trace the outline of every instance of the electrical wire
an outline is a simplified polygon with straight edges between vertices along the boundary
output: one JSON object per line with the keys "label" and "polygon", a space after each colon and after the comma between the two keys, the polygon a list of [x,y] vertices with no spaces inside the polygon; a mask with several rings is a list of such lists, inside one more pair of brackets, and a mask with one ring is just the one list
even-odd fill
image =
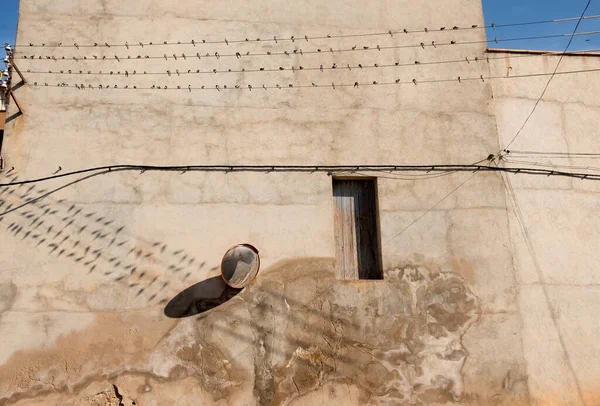
{"label": "electrical wire", "polygon": [[[237,74],[242,73],[285,73],[290,72],[294,73],[302,71],[327,71],[332,70],[343,71],[355,69],[369,69],[423,66],[466,63],[467,64],[476,63],[480,61],[502,60],[507,58],[503,56],[491,57],[487,55],[481,55],[469,58],[468,56],[461,59],[430,61],[420,61],[416,60],[403,63],[397,62],[386,64],[377,64],[369,65],[357,63],[352,65],[348,64],[333,63],[331,66],[305,67],[301,65],[288,67],[279,66],[275,68],[233,69],[226,69],[190,70],[181,72],[177,69],[158,72],[116,71],[86,71],[58,70],[38,71],[26,70],[26,72],[33,75],[42,74],[67,75],[116,76],[123,76],[127,77],[134,76],[158,75],[167,76],[180,76],[200,74],[205,74],[212,75],[216,74],[233,73]],[[562,55],[555,52],[550,51],[537,54],[527,54],[510,56],[513,59],[530,58],[544,56],[557,56]],[[570,52],[584,53],[599,52],[600,49],[593,49],[574,51]]]}
{"label": "electrical wire", "polygon": [[532,156],[539,157],[537,156],[552,158],[585,158],[587,159],[600,157],[600,153],[593,153],[571,152],[555,152],[533,151],[527,151],[507,150],[507,154],[511,156],[514,155],[521,155],[521,157],[527,157]]}
{"label": "electrical wire", "polygon": [[600,34],[600,31],[593,31],[584,33],[564,34],[524,37],[519,37],[502,39],[496,38],[489,40],[468,41],[462,42],[454,40],[438,43],[434,41],[431,44],[422,42],[418,44],[382,46],[378,45],[335,49],[331,48],[327,49],[323,49],[319,48],[311,51],[305,51],[301,49],[295,49],[291,51],[270,51],[253,53],[249,52],[242,53],[238,52],[222,54],[218,52],[201,54],[199,52],[194,55],[182,53],[181,55],[174,54],[170,55],[165,54],[161,56],[138,55],[133,57],[131,55],[125,56],[120,56],[116,55],[109,57],[105,55],[101,57],[96,55],[86,56],[74,56],[64,57],[48,56],[34,55],[27,56],[23,55],[20,59],[33,61],[56,60],[73,60],[77,62],[84,61],[116,61],[120,62],[131,61],[141,61],[157,59],[185,61],[191,59],[213,58],[217,59],[229,57],[239,59],[251,57],[276,56],[301,56],[313,54],[318,54],[352,52],[362,52],[405,49],[410,48],[434,48],[445,46],[457,46],[532,40],[537,40],[578,36],[585,35],[595,35]]}
{"label": "electrical wire", "polygon": [[[34,184],[28,189],[27,194],[32,193],[38,194],[37,198],[29,198],[22,204],[12,207],[7,208],[4,214],[8,214],[12,212],[17,211],[26,206],[31,204],[36,205],[39,201],[48,199],[49,196],[67,187],[88,179],[86,176],[56,189],[50,191],[46,190],[35,190]],[[105,224],[101,227],[112,229],[111,233],[116,235],[121,233],[129,236],[129,237],[153,247],[158,246],[158,242],[149,240],[139,235],[135,235],[130,232],[123,231],[124,227],[118,227],[112,224]],[[152,263],[160,265],[166,268],[170,265],[159,257],[153,256]],[[95,260],[108,260],[111,256],[105,258],[105,254],[99,254]],[[74,212],[77,207],[74,203],[66,213],[70,213],[72,209]],[[76,228],[81,228],[81,224],[74,222],[72,226]],[[55,204],[63,204],[65,199],[52,202]],[[92,177],[104,174],[101,172],[97,172],[89,176]],[[16,174],[12,173],[13,183],[18,177]],[[42,209],[48,205],[43,206],[36,206]],[[0,190],[0,196],[5,191]],[[112,249],[119,249],[119,245]],[[0,200],[0,206],[2,206],[2,200]],[[69,223],[65,229],[71,226]],[[89,232],[94,235],[90,228]],[[161,249],[161,256],[164,252]],[[167,246],[163,244],[163,249]],[[76,215],[80,211],[80,210],[74,214]],[[172,255],[178,255],[173,252]],[[86,217],[90,217],[89,213]],[[190,254],[191,258],[195,258]],[[178,249],[178,252],[183,251]],[[20,198],[24,199],[24,196]]]}
{"label": "electrical wire", "polygon": [[509,176],[502,176],[507,192],[510,201],[513,206],[515,216],[519,224],[524,240],[526,246],[528,250],[537,273],[538,279],[542,289],[549,314],[555,329],[566,361],[572,374],[581,403],[585,404],[583,395],[578,377],[574,372],[573,366],[559,325],[556,319],[553,315],[555,311],[551,301],[546,282],[537,253],[534,246],[522,212],[517,199],[515,191]]}
{"label": "electrical wire", "polygon": [[[389,30],[386,32],[378,32],[351,34],[325,35],[311,36],[305,35],[297,37],[292,35],[288,37],[275,35],[270,38],[258,38],[254,39],[255,36],[249,37],[242,39],[229,39],[225,38],[217,40],[208,40],[204,39],[197,42],[195,40],[170,42],[169,41],[149,42],[146,43],[137,41],[130,44],[126,41],[120,44],[97,43],[91,44],[81,44],[65,45],[59,42],[55,43],[39,43],[19,44],[15,47],[22,48],[56,47],[69,48],[97,48],[124,47],[128,49],[134,47],[176,45],[184,45],[225,44],[263,42],[294,42],[351,38],[364,37],[401,35],[418,33],[439,32],[447,32],[471,30],[479,30],[524,26],[558,23],[564,23],[578,20],[578,17],[570,18],[534,21],[515,23],[485,25],[480,27],[478,24],[473,24],[469,27],[459,27],[455,25],[450,28],[442,27],[435,29],[417,29]],[[600,14],[583,18],[588,20],[600,18]]]}
{"label": "electrical wire", "polygon": [[561,55],[559,60],[557,63],[553,73],[546,84],[540,96],[535,103],[533,108],[527,117],[522,125],[513,138],[504,149],[506,151],[512,145],[522,132],[525,127],[535,112],[539,104],[546,93],[549,87],[549,86],[558,70],[561,63],[565,54],[568,50],[579,27],[591,3],[591,0],[588,1],[573,31],[573,35],[571,36],[569,41],[565,49]]}
{"label": "electrical wire", "polygon": [[[347,174],[360,176],[365,177],[375,177],[384,179],[403,180],[409,181],[420,180],[429,180],[447,176],[457,173],[456,171],[452,171],[448,172],[432,174],[427,173],[423,174],[415,174],[413,175],[405,173],[403,176],[381,175],[379,171],[376,175],[363,172],[336,172],[331,174],[340,176]],[[470,165],[477,165],[488,160],[487,158],[473,163]]]}
{"label": "electrical wire", "polygon": [[383,179],[402,180],[408,181],[423,180],[429,180],[447,176],[458,173],[454,171],[445,173],[437,174],[428,175],[430,174],[418,175],[409,175],[401,176],[381,175],[382,174],[373,175],[372,173],[360,172],[331,172],[335,176],[351,175],[354,176],[354,175],[368,178],[372,178],[374,177]]}
{"label": "electrical wire", "polygon": [[456,192],[480,172],[475,172],[447,194],[440,200],[433,205],[424,212],[413,221],[387,241],[384,245],[385,246],[408,230],[409,229],[420,220],[443,202]]}
{"label": "electrical wire", "polygon": [[127,85],[119,87],[118,85],[98,85],[73,83],[72,86],[64,82],[54,85],[33,83],[27,83],[26,86],[35,87],[65,88],[83,90],[107,89],[116,90],[179,90],[191,92],[194,90],[214,90],[218,91],[233,90],[265,90],[276,89],[280,90],[287,89],[304,89],[308,88],[317,89],[356,88],[368,86],[405,85],[415,85],[433,83],[447,83],[454,82],[459,83],[471,81],[480,81],[485,83],[485,80],[506,79],[513,79],[573,74],[599,72],[600,68],[590,69],[547,73],[541,73],[505,76],[495,76],[463,77],[459,76],[451,79],[438,79],[422,80],[413,79],[409,81],[404,81],[397,79],[392,82],[378,82],[380,81],[345,83],[317,84],[313,82],[310,84],[295,84],[291,83],[285,84],[265,85],[237,84],[232,86],[222,85],[192,87],[191,84],[176,87],[160,86],[142,87],[135,85]]}
{"label": "electrical wire", "polygon": [[552,163],[534,162],[528,161],[509,158],[505,158],[507,157],[503,155],[502,160],[508,163],[512,163],[522,165],[527,165],[544,167],[549,168],[555,168],[571,170],[587,170],[600,171],[600,167],[588,166],[561,165],[553,164]]}
{"label": "electrical wire", "polygon": [[[78,173],[88,173],[84,177],[71,181],[52,190],[46,192],[42,194],[37,197],[26,200],[25,202],[19,205],[6,210],[4,212],[0,213],[0,217],[7,215],[31,204],[34,204],[55,193],[68,187],[97,176],[105,174],[111,172],[118,172],[124,169],[115,169],[110,171],[106,170],[98,170],[90,171],[92,170],[81,171]],[[15,185],[30,183],[40,183],[38,182],[33,182],[21,181],[27,183],[16,182],[7,185]],[[0,185],[1,187],[6,185]]]}
{"label": "electrical wire", "polygon": [[532,175],[559,176],[593,180],[600,180],[600,174],[588,173],[577,173],[525,167],[498,167],[476,164],[443,164],[421,165],[175,165],[167,166],[114,164],[62,173],[40,178],[0,184],[0,187],[10,187],[27,184],[38,183],[76,175],[100,172],[104,174],[109,174],[113,172],[132,171],[139,171],[143,173],[147,171],[174,172],[184,173],[197,171],[206,172],[259,172],[263,173],[292,172],[310,173],[321,172],[331,173],[336,172],[462,172],[482,171],[515,173]]}

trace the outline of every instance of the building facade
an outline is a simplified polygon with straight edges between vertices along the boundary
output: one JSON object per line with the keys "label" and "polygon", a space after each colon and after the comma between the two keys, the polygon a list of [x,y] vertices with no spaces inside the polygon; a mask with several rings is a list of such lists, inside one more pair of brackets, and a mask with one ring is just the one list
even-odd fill
{"label": "building facade", "polygon": [[[598,137],[600,57],[588,54],[565,56],[545,96],[522,133],[512,142],[558,62],[559,55],[488,52],[480,0],[437,0],[417,5],[409,1],[252,2],[248,3],[69,1],[22,1],[14,60],[27,81],[14,90],[23,114],[11,103],[2,150],[2,184],[52,176],[43,181],[0,188],[0,211],[0,404],[192,404],[593,404],[598,402],[597,287],[598,181],[556,175],[560,172],[594,173],[594,139]],[[226,288],[219,276],[220,261],[230,246],[249,243],[260,252],[261,270],[256,280],[241,292]],[[550,169],[544,176],[480,169],[491,166]]]}

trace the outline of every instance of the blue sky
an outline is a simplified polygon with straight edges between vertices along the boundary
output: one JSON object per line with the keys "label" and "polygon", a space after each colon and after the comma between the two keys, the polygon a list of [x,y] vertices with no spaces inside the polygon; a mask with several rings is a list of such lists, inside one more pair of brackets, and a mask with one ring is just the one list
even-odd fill
{"label": "blue sky", "polygon": [[[531,21],[548,20],[571,17],[579,17],[588,0],[483,0],[483,4],[486,24],[500,24]],[[495,37],[506,38],[552,35],[572,32],[575,26],[575,22],[568,23],[522,26],[492,30],[488,30],[488,37],[491,41]],[[14,44],[17,17],[19,0],[1,0],[0,21],[0,44],[7,42]],[[554,38],[540,40],[507,42],[498,44],[492,43],[490,47],[514,48],[525,49],[563,50],[569,38]],[[600,35],[576,37],[571,46],[571,50],[600,48]],[[580,26],[579,32],[600,30],[600,19],[584,21]],[[586,15],[600,15],[600,0],[593,0]],[[453,22],[442,22],[448,24]]]}
{"label": "blue sky", "polygon": [[[587,4],[587,0],[483,0],[484,15],[486,25],[533,21],[549,20],[572,17],[579,17]],[[487,31],[488,39],[492,40],[496,37],[501,38],[510,38],[536,36],[555,35],[567,33],[572,33],[577,21],[573,22],[511,27]],[[562,51],[568,45],[569,38],[558,38],[509,42],[496,44],[492,43],[489,47],[528,49],[557,50]],[[595,35],[575,37],[569,50],[596,49],[600,48],[600,34]],[[581,22],[577,32],[600,31],[600,18]],[[592,0],[586,14],[587,16],[600,15],[600,0]]]}

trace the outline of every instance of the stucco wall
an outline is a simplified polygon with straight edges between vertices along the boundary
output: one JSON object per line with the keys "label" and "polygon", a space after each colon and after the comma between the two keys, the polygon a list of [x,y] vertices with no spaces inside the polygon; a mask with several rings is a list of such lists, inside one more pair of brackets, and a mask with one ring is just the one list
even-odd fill
{"label": "stucco wall", "polygon": [[[524,226],[514,212],[514,204],[509,203],[511,238],[517,275],[519,308],[523,321],[523,342],[532,398],[539,403],[568,404],[598,404],[599,354],[597,340],[600,330],[596,321],[600,303],[598,299],[599,263],[598,240],[599,183],[568,178],[509,176]],[[598,173],[598,156],[581,156],[577,154],[598,154],[600,102],[597,96],[600,89],[600,73],[594,72],[555,76],[531,120],[511,146],[503,164],[510,166],[525,166],[577,172]],[[493,85],[497,124],[501,145],[508,145],[527,117],[548,81],[549,77],[495,81]],[[494,53],[490,56],[502,58],[493,61],[492,75],[523,74],[553,72],[560,56],[550,56]],[[565,56],[557,72],[600,68],[600,56]],[[524,151],[540,152],[546,154],[531,154]]]}
{"label": "stucco wall", "polygon": [[[1,218],[0,307],[0,402],[24,404],[92,404],[122,396],[142,404],[197,404],[202,400],[222,404],[416,402],[446,402],[516,404],[529,402],[517,281],[503,178],[493,173],[453,173],[441,177],[380,174],[378,181],[384,281],[343,283],[335,280],[331,177],[324,173],[112,172],[74,184]],[[320,35],[483,24],[480,1],[382,2],[196,2],[37,1],[22,1],[17,43],[47,43],[45,48],[18,47],[15,55],[30,84],[17,90],[25,114],[9,121],[2,152],[7,165],[1,179],[30,178],[106,164],[436,164],[477,162],[500,149],[491,82],[421,83],[427,80],[488,76],[490,67],[483,62],[485,43],[374,50],[391,45],[483,41],[483,29],[278,43],[220,44],[133,48],[59,48],[51,44],[124,43],[256,37]],[[231,244],[248,241],[260,250],[263,268],[256,284],[212,312],[177,320],[164,316],[165,305],[182,290],[218,275],[219,260]],[[66,184],[67,178],[3,192],[4,206],[17,205]],[[195,52],[271,52],[296,49],[322,49],[321,53],[289,56],[191,59]],[[339,69],[348,66],[441,61],[469,57],[470,63]],[[144,76],[139,73],[195,69],[218,69],[216,75]],[[128,71],[128,77],[33,73],[33,71]],[[394,82],[398,79],[419,84],[333,88],[330,83]],[[162,55],[166,53],[187,53],[186,60],[137,59],[137,55]],[[291,66],[325,67],[337,63],[336,70],[291,72]],[[281,68],[285,71],[228,73],[223,69]],[[160,83],[176,90],[124,90],[124,86],[148,87]],[[327,53],[330,49],[370,46],[368,51]],[[190,83],[193,87],[220,85],[222,90],[185,90]],[[222,88],[253,83],[253,91]],[[96,89],[76,90],[73,83],[93,84]],[[119,89],[98,90],[98,84],[118,85]],[[296,88],[314,82],[328,86]],[[82,61],[95,55],[107,61]],[[59,61],[35,58],[55,55]],[[262,90],[262,84],[284,88]],[[44,86],[64,82],[70,87]]]}

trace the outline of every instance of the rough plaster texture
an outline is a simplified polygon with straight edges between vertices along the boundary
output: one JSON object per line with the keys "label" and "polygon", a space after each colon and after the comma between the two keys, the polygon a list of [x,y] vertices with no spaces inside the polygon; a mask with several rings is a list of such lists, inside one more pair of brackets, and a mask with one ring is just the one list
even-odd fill
{"label": "rough plaster texture", "polygon": [[[331,177],[324,173],[112,172],[61,188],[67,179],[0,190],[0,210],[16,207],[37,196],[46,196],[0,218],[0,404],[49,405],[341,404],[483,404],[574,403],[595,401],[594,336],[594,294],[577,294],[595,282],[593,232],[581,237],[576,225],[593,223],[594,186],[569,180],[513,178],[525,218],[536,220],[530,234],[547,271],[551,306],[547,305],[507,202],[503,177],[480,172],[452,194],[472,174],[462,173],[417,177],[383,173],[378,179],[384,281],[336,282]],[[262,84],[343,83],[478,77],[506,67],[480,62],[379,69],[372,65],[485,57],[483,44],[340,53],[325,50],[340,48],[483,40],[481,30],[296,42],[203,45],[200,49],[218,53],[322,49],[320,54],[248,58],[137,60],[137,54],[196,53],[192,46],[73,49],[53,46],[56,42],[71,43],[162,41],[339,34],[405,28],[482,24],[481,4],[475,0],[432,1],[416,5],[408,1],[251,2],[65,1],[22,0],[17,43],[47,42],[45,49],[16,49],[22,71],[149,71],[217,69],[219,73],[206,76],[84,76],[27,73],[32,86],[21,87],[17,92],[26,114],[17,118],[11,105],[2,154],[8,168],[0,176],[1,181],[51,175],[59,166],[66,171],[116,163],[171,164],[384,164],[473,163],[500,149],[542,82],[470,82],[348,88],[258,90]],[[167,318],[164,310],[179,293],[218,275],[218,265],[227,249],[243,241],[258,247],[264,267],[254,285],[215,309],[182,319]],[[581,149],[591,142],[595,100],[587,90],[572,94],[572,86],[558,81],[564,90],[539,122],[558,143],[564,139],[555,110],[567,112],[564,130]],[[258,84],[253,91],[176,91],[80,90],[40,86],[46,82],[177,87]],[[364,69],[291,72],[290,66],[332,66],[372,66]],[[282,66],[284,71],[237,74],[222,70]],[[133,60],[82,61],[82,57],[115,55],[131,55]],[[558,224],[568,233],[558,249],[550,237]],[[513,71],[542,70],[534,57]],[[562,343],[567,346],[574,375],[562,359]],[[572,79],[593,93],[587,77]],[[559,336],[551,318],[562,313]],[[573,210],[578,203],[587,204],[588,213]],[[548,220],[540,214],[542,209],[555,214]],[[188,305],[205,310],[205,301]],[[60,60],[35,59],[55,54]],[[218,291],[210,303],[221,301]]]}
{"label": "rough plaster texture", "polygon": [[[511,176],[510,180],[524,224],[523,228],[507,194],[514,266],[517,278],[518,300],[523,325],[522,336],[532,401],[539,404],[597,404],[599,400],[597,380],[600,376],[600,354],[597,339],[600,330],[597,323],[599,274],[598,231],[598,183],[567,179]],[[598,96],[600,75],[595,72],[573,75],[556,75],[531,121],[509,149],[516,151],[506,157],[506,165],[520,165],[561,169],[574,166],[576,171],[597,172],[597,157],[528,155],[518,151],[529,151],[569,153],[598,153],[600,102]],[[519,79],[495,81],[493,87],[499,138],[502,145],[508,144],[517,132],[547,83],[548,77],[530,80]],[[505,57],[491,64],[492,75],[523,74],[554,71],[559,58],[555,56],[529,56],[493,53],[495,57]],[[600,69],[600,56],[566,56],[561,63],[559,71]]]}

